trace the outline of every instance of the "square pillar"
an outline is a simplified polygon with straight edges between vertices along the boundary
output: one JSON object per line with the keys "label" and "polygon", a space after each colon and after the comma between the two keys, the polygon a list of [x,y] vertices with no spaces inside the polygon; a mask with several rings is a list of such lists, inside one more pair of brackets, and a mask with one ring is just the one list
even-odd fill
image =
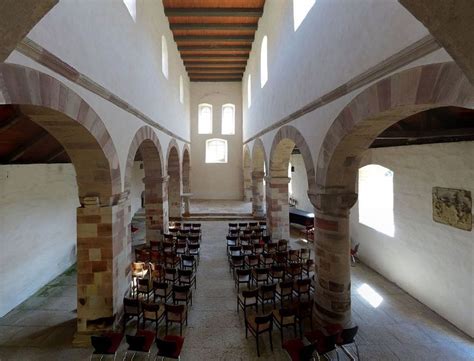
{"label": "square pillar", "polygon": [[291,179],[287,177],[270,177],[265,178],[267,187],[266,199],[267,207],[267,227],[273,239],[289,239],[289,214],[288,191],[288,185]]}
{"label": "square pillar", "polygon": [[264,171],[253,171],[252,174],[252,213],[254,217],[264,217],[265,213],[264,212],[264,185],[263,181],[264,177]]}

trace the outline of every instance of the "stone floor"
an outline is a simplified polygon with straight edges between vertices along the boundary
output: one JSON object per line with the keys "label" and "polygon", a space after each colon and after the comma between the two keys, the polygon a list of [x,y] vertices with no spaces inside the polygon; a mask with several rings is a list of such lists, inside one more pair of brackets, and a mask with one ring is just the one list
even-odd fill
{"label": "stone floor", "polygon": [[[417,360],[474,360],[474,341],[396,286],[362,264],[358,263],[352,268],[353,310],[353,320],[361,327],[357,338],[363,360]],[[228,268],[225,252],[225,237],[227,222],[201,222],[203,226],[203,240],[194,301],[189,314],[189,324],[184,333],[185,339],[182,360],[256,360],[255,340],[250,337],[246,341],[242,313],[237,314],[235,301],[236,293]],[[71,269],[46,286],[25,302],[0,319],[0,360],[87,360],[92,350],[70,347],[75,329],[75,271]],[[273,337],[274,353],[270,351],[267,337],[262,338],[262,359],[273,360],[287,360],[280,348],[279,334],[276,330]],[[377,308],[372,307],[357,291],[363,284],[367,284],[384,299]],[[309,243],[296,239],[300,235],[296,230],[291,244],[292,248],[311,247]],[[125,346],[123,341],[119,357],[123,357]],[[340,351],[340,360],[348,360]],[[134,328],[132,322],[128,330]]]}

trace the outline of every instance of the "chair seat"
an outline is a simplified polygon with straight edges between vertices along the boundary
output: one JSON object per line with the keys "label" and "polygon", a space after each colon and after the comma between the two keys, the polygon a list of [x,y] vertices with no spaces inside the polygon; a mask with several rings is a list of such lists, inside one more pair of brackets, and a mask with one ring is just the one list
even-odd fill
{"label": "chair seat", "polygon": [[145,337],[145,341],[144,343],[141,351],[145,352],[149,352],[149,351],[155,340],[156,335],[154,332],[145,330],[140,330],[137,332],[137,336],[143,336]]}
{"label": "chair seat", "polygon": [[176,344],[176,348],[174,353],[169,355],[163,355],[167,357],[177,358],[175,359],[179,358],[184,342],[184,338],[179,336],[169,335],[168,335],[164,337],[164,340],[168,342],[175,342]]}
{"label": "chair seat", "polygon": [[[248,327],[255,331],[257,331],[257,324],[255,321],[255,317],[248,317],[247,320]],[[258,331],[260,332],[265,331],[269,329],[271,325],[269,321],[268,323],[258,325],[259,327]]]}
{"label": "chair seat", "polygon": [[106,353],[109,354],[115,354],[119,347],[123,338],[123,334],[122,333],[110,332],[111,333],[106,333],[105,336],[109,338],[111,342],[110,347],[108,348]]}
{"label": "chair seat", "polygon": [[182,313],[183,314],[169,313],[168,316],[168,320],[174,322],[180,322],[180,321],[185,319],[186,318],[186,314],[187,310],[185,306],[184,305],[184,309]]}
{"label": "chair seat", "polygon": [[280,325],[285,326],[290,325],[295,323],[295,317],[294,315],[282,317],[279,312],[279,310],[273,310],[272,312],[274,317]]}
{"label": "chair seat", "polygon": [[283,343],[282,348],[286,350],[292,361],[299,361],[300,359],[300,353],[304,346],[304,344],[302,340],[298,339],[293,339],[287,341]]}
{"label": "chair seat", "polygon": [[256,304],[257,302],[257,298],[255,297],[248,297],[246,298],[241,294],[238,295],[239,300],[242,304],[251,305]]}
{"label": "chair seat", "polygon": [[149,320],[159,320],[163,315],[165,311],[163,305],[160,305],[160,306],[157,312],[147,311],[144,310],[144,317]]}

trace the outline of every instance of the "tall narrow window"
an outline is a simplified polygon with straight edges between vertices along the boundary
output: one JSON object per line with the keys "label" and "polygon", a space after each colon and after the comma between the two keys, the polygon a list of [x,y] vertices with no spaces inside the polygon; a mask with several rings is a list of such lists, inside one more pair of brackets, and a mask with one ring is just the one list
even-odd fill
{"label": "tall narrow window", "polygon": [[251,74],[248,75],[247,88],[247,105],[249,109],[251,106]]}
{"label": "tall narrow window", "polygon": [[262,42],[261,46],[260,61],[260,66],[261,88],[263,88],[266,83],[268,79],[268,43],[267,36],[264,36]]}
{"label": "tall narrow window", "polygon": [[296,31],[299,27],[307,15],[308,13],[314,5],[316,1],[317,0],[293,0],[293,9],[294,27],[294,31]]}
{"label": "tall narrow window", "polygon": [[136,0],[123,0],[123,1],[127,8],[129,13],[135,23],[136,19]]}
{"label": "tall narrow window", "polygon": [[393,173],[390,169],[377,165],[372,164],[363,167],[359,169],[359,193],[358,197],[359,207],[359,222],[365,225],[389,236],[393,237],[395,232],[393,208]]}
{"label": "tall narrow window", "polygon": [[199,107],[198,112],[199,110],[198,117],[198,133],[201,134],[212,134],[212,105],[208,104],[200,104]]}
{"label": "tall narrow window", "polygon": [[162,56],[162,72],[166,79],[168,79],[168,52],[166,39],[164,35],[163,34],[161,38]]}
{"label": "tall narrow window", "polygon": [[179,79],[179,99],[181,104],[185,103],[184,102],[184,91],[183,78],[180,74]]}
{"label": "tall narrow window", "polygon": [[227,135],[231,135],[235,134],[235,105],[233,104],[224,104],[222,107],[222,134]]}
{"label": "tall narrow window", "polygon": [[208,139],[206,142],[206,163],[227,163],[227,141],[223,139]]}

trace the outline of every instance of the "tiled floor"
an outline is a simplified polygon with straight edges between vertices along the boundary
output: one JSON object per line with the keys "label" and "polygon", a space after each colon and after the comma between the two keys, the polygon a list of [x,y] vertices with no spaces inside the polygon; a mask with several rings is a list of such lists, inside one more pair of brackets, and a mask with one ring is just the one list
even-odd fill
{"label": "tiled floor", "polygon": [[[362,264],[358,264],[352,269],[353,303],[353,319],[360,327],[358,338],[362,360],[397,360],[419,361],[426,360],[474,360],[474,341],[397,287]],[[198,270],[197,288],[189,315],[189,324],[184,333],[185,342],[181,360],[257,360],[254,338],[245,339],[243,316],[236,313],[236,293],[226,260],[224,237],[228,222],[201,222],[203,226],[203,240],[200,266]],[[75,326],[75,273],[71,270],[58,278],[0,320],[0,360],[88,360],[90,349],[72,348],[71,343]],[[281,351],[278,331],[273,335],[274,353],[270,351],[267,337],[262,338],[262,359],[273,360],[287,360],[285,354]],[[357,291],[364,282],[384,299],[377,308],[373,308]],[[295,248],[309,245],[293,239],[291,246]],[[341,361],[347,359],[340,351]],[[119,356],[123,357],[124,343]],[[134,328],[133,322],[128,329]]]}

